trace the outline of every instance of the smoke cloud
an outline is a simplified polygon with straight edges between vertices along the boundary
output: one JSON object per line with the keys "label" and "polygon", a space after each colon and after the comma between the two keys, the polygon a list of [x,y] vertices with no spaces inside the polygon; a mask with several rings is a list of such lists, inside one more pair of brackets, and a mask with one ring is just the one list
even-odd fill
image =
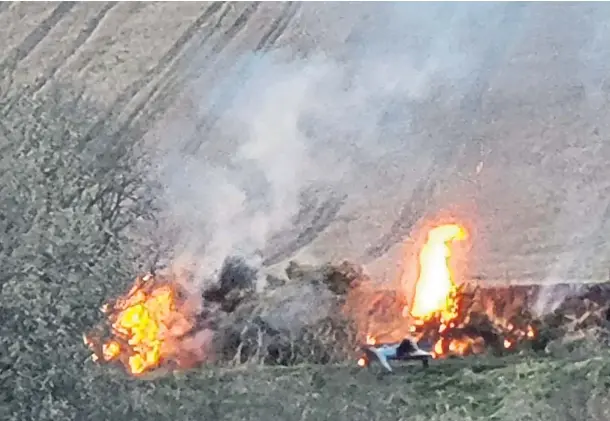
{"label": "smoke cloud", "polygon": [[[163,186],[162,240],[174,250],[173,263],[193,265],[200,279],[207,279],[218,271],[227,255],[240,254],[257,267],[270,266],[295,256],[316,261],[344,257],[360,262],[383,258],[389,247],[404,240],[417,219],[470,199],[478,213],[472,221],[478,234],[474,237],[472,274],[492,279],[530,277],[543,281],[584,272],[569,262],[597,253],[596,227],[607,212],[600,207],[588,224],[572,224],[594,206],[591,192],[581,188],[610,156],[602,146],[576,154],[576,142],[555,143],[566,128],[557,122],[574,120],[573,109],[564,108],[568,99],[581,107],[588,107],[587,98],[573,98],[573,79],[586,78],[600,108],[605,85],[599,74],[573,72],[565,76],[561,65],[551,72],[531,64],[541,51],[559,51],[558,58],[579,57],[584,61],[594,57],[607,29],[583,19],[580,29],[594,32],[593,41],[582,48],[572,41],[561,22],[579,12],[514,3],[410,3],[339,5],[304,3],[275,50],[239,53],[232,50],[213,60],[193,58],[199,78],[191,82],[173,114],[161,123],[156,134],[159,140],[158,179]],[[571,238],[579,238],[590,247],[578,254],[556,249]],[[587,168],[568,186],[565,171]],[[590,117],[586,122],[603,132],[601,122]],[[392,256],[382,264],[394,268],[396,260]],[[582,166],[593,154],[598,161]],[[325,241],[316,241],[325,232]]]}
{"label": "smoke cloud", "polygon": [[195,262],[203,279],[218,269],[227,255],[238,254],[262,261],[273,251],[273,241],[283,247],[282,236],[299,236],[294,226],[307,207],[327,201],[367,195],[376,183],[389,183],[397,159],[402,159],[415,177],[407,183],[402,176],[403,189],[414,188],[418,171],[424,173],[433,160],[433,145],[427,147],[422,139],[409,135],[416,129],[417,107],[442,93],[444,87],[451,86],[451,95],[458,95],[466,90],[479,52],[462,42],[473,31],[464,24],[482,11],[465,9],[452,14],[435,5],[402,8],[397,6],[373,8],[366,26],[351,28],[358,38],[347,42],[339,53],[316,51],[296,56],[285,50],[243,54],[206,90],[194,83],[189,91],[190,113],[164,128],[165,146],[159,165],[159,179],[164,187],[164,232],[171,233],[177,260]]}

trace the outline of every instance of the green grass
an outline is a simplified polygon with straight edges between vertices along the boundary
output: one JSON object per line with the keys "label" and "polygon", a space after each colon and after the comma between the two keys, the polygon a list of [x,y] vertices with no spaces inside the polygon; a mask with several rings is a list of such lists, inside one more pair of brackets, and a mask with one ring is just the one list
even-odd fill
{"label": "green grass", "polygon": [[[41,419],[50,419],[51,414],[60,419],[117,420],[262,420],[335,420],[562,420],[607,420],[610,413],[610,354],[603,353],[587,359],[539,357],[479,358],[450,361],[434,361],[428,369],[415,365],[399,366],[394,374],[386,374],[377,367],[362,369],[352,366],[242,367],[232,369],[206,368],[149,379],[134,379],[115,369],[85,363],[84,381],[76,392],[58,400],[47,400]],[[73,413],[63,412],[72,408]]]}

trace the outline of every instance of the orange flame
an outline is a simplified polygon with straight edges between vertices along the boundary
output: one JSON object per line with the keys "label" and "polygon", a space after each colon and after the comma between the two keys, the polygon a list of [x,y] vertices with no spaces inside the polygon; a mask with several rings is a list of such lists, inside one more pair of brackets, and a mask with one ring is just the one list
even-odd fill
{"label": "orange flame", "polygon": [[411,312],[412,316],[419,319],[425,319],[440,312],[443,320],[448,321],[455,317],[455,309],[452,302],[452,295],[455,291],[456,285],[451,273],[448,263],[448,259],[451,255],[451,250],[447,243],[456,240],[462,240],[466,238],[466,232],[461,226],[453,224],[436,227],[429,232],[427,241],[420,253],[420,271]]}
{"label": "orange flame", "polygon": [[176,285],[166,282],[157,282],[150,274],[142,278],[138,278],[129,293],[123,298],[119,299],[112,305],[103,305],[102,311],[108,314],[111,330],[111,339],[104,341],[96,340],[89,336],[85,336],[85,343],[94,350],[93,360],[105,362],[120,361],[130,373],[136,375],[158,368],[167,359],[179,359],[181,350],[178,341],[194,328],[194,314],[188,312],[184,305],[179,301]]}
{"label": "orange flame", "polygon": [[[480,354],[488,349],[512,351],[517,350],[520,343],[534,339],[538,335],[533,327],[525,322],[519,313],[521,307],[512,305],[507,307],[496,308],[494,298],[489,299],[464,285],[458,285],[451,258],[453,242],[467,240],[468,234],[463,226],[456,224],[448,224],[435,227],[428,232],[426,241],[419,253],[418,262],[418,275],[413,297],[409,306],[406,296],[400,294],[392,301],[397,306],[387,305],[380,312],[377,306],[372,306],[366,320],[366,344],[376,344],[375,339],[385,339],[395,342],[402,340],[406,334],[431,346],[434,358],[440,358],[452,355],[465,355]],[[365,366],[368,361],[364,358],[358,361],[359,366]],[[500,291],[497,297],[499,303],[503,302],[504,296]]]}

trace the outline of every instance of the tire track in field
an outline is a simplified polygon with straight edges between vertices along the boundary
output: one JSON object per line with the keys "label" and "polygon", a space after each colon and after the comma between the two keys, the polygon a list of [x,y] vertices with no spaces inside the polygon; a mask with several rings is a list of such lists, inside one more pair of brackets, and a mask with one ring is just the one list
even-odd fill
{"label": "tire track in field", "polygon": [[511,45],[513,31],[509,30],[517,27],[522,22],[525,6],[521,4],[507,4],[504,9],[504,16],[502,28],[499,39],[487,48],[482,63],[487,64],[481,68],[476,77],[472,87],[460,103],[460,111],[464,114],[464,119],[474,123],[464,128],[461,140],[467,143],[456,153],[454,145],[448,142],[441,146],[441,152],[435,155],[435,162],[430,168],[427,175],[421,179],[415,188],[408,203],[403,206],[398,217],[391,226],[390,230],[365,251],[365,259],[369,261],[379,258],[389,251],[394,245],[402,241],[408,234],[415,224],[423,217],[428,209],[427,205],[437,185],[450,177],[453,170],[463,158],[478,152],[472,149],[480,150],[480,143],[469,141],[475,137],[473,131],[482,109],[483,98],[488,89],[493,76],[496,72]]}
{"label": "tire track in field", "polygon": [[[271,265],[289,257],[311,242],[332,223],[346,199],[342,198],[331,198],[321,201],[317,200],[302,204],[299,214],[294,222],[293,226],[306,228],[297,233],[293,232],[294,236],[285,232],[273,238],[270,242],[277,244],[269,247],[277,251],[269,251],[269,255],[265,256],[265,265]],[[289,3],[265,32],[256,46],[254,51],[265,51],[273,47],[274,43],[281,37],[298,11],[300,6],[298,3]],[[212,121],[204,120],[197,125],[196,133],[204,132],[216,123],[221,115],[226,113],[236,96],[235,90],[231,90],[221,97],[221,101],[214,104],[213,115],[217,117]],[[240,17],[236,22],[221,38],[221,42],[212,48],[208,65],[213,65],[215,58],[219,56],[230,41],[247,23],[247,19]],[[237,80],[245,81],[252,68],[252,59],[241,64],[237,72]],[[194,145],[190,143],[184,153],[197,153],[200,144]],[[282,246],[280,242],[289,235],[290,239]],[[179,82],[168,83],[170,89]],[[167,97],[166,93],[159,97]],[[199,135],[198,140],[205,136]],[[164,87],[167,93],[168,87]]]}
{"label": "tire track in field", "polygon": [[255,51],[264,51],[273,46],[280,36],[284,34],[285,31],[296,15],[300,8],[300,4],[296,2],[287,2],[288,5],[285,10],[278,19],[273,22],[268,32],[264,34],[256,48]]}
{"label": "tire track in field", "polygon": [[65,15],[69,13],[76,4],[75,2],[61,2],[51,13],[48,17],[43,20],[34,30],[32,30],[20,44],[12,49],[4,60],[0,64],[3,82],[8,78],[8,86],[7,91],[13,84],[12,73],[16,70],[17,64],[27,57],[31,52],[48,34],[60,21]]}
{"label": "tire track in field", "polygon": [[364,255],[371,260],[381,257],[392,247],[397,243],[403,240],[405,236],[425,213],[428,203],[428,199],[432,196],[437,184],[432,181],[431,177],[426,177],[419,182],[411,195],[410,201],[402,207],[397,218],[392,224],[389,229],[376,243],[372,245],[365,251]]}
{"label": "tire track in field", "polygon": [[[79,74],[82,70],[88,66],[91,61],[95,58],[96,54],[95,50],[90,52],[83,58],[86,53],[81,54],[80,60],[76,63],[74,63],[75,67],[72,69],[71,73],[75,74]],[[146,2],[129,2],[126,6],[124,2],[124,7],[130,7],[125,13],[132,14],[136,14],[150,5]]]}
{"label": "tire track in field", "polygon": [[[173,73],[168,73],[168,78],[155,89],[156,98],[154,100],[155,107],[151,107],[143,110],[142,124],[153,122],[167,111],[172,106],[183,91],[185,84],[191,79],[198,77],[188,70],[185,74],[177,72]],[[212,59],[217,56],[230,44],[231,38],[236,36],[246,27],[247,19],[255,13],[262,2],[251,2],[250,4],[235,21],[233,25],[221,37],[219,42],[211,48],[211,53],[206,54],[209,56],[210,63],[205,63],[208,67],[212,67],[216,62]],[[199,44],[198,48],[203,47],[206,41],[221,27],[221,20],[210,34],[203,40]]]}
{"label": "tire track in field", "polygon": [[[333,223],[344,205],[347,198],[346,196],[339,197],[331,196],[317,205],[304,203],[301,207],[299,214],[310,213],[313,211],[312,217],[308,222],[302,221],[302,216],[295,218],[294,227],[304,227],[295,238],[282,245],[276,246],[277,252],[271,251],[268,256],[264,256],[263,265],[267,267],[278,263],[295,255],[299,251],[310,244]],[[268,32],[261,40],[257,47],[257,51],[266,51],[271,48],[284,33],[287,28],[298,12],[300,7],[299,3],[290,3],[279,19],[275,21]],[[285,238],[291,234],[285,233],[279,233],[278,239]]]}
{"label": "tire track in field", "polygon": [[[239,86],[232,85],[232,89],[228,90],[214,103],[209,111],[209,116],[201,120],[196,126],[195,131],[197,138],[187,143],[183,149],[183,152],[195,154],[199,151],[202,141],[206,136],[205,136],[220,119],[233,103],[239,90]],[[287,2],[283,10],[271,25],[269,30],[262,36],[254,51],[259,52],[265,51],[271,48],[275,42],[287,27],[297,12],[300,7],[299,3],[291,2]],[[232,73],[232,77],[243,86],[249,75],[253,70],[254,59],[251,58],[244,61],[236,71]]]}
{"label": "tire track in field", "polygon": [[[123,124],[120,130],[125,131],[137,121],[141,126],[153,122],[162,115],[174,104],[176,99],[180,94],[184,85],[193,75],[183,76],[174,71],[170,70],[167,78],[163,78],[147,95],[146,100],[138,105],[128,118],[126,124]],[[212,47],[209,55],[209,63],[204,63],[213,67],[215,60],[235,37],[247,27],[248,19],[260,8],[261,2],[251,2],[228,30],[220,37],[220,41]],[[290,4],[292,10],[282,12],[281,16],[272,24],[270,29],[261,37],[261,41],[257,44],[256,50],[262,49],[274,42],[280,37],[298,10],[294,5]],[[194,50],[201,48],[207,41],[221,26],[222,20],[228,12],[226,12],[218,20],[214,28],[205,35]],[[187,145],[186,150],[191,153],[195,152],[198,147],[192,149]],[[155,106],[146,106],[153,103]],[[174,65],[177,69],[179,64]]]}
{"label": "tire track in field", "polygon": [[[274,246],[273,244],[268,248],[276,248],[276,252],[271,251],[264,257],[263,266],[267,267],[278,263],[292,256],[309,244],[335,220],[345,201],[346,196],[339,198],[331,198],[324,200],[322,204],[318,206],[312,205],[310,209],[306,205],[302,207],[301,213],[310,213],[309,210],[313,209],[313,214],[307,226],[300,222],[295,221],[294,226],[306,226],[294,239],[282,245]],[[287,234],[281,234],[276,238],[279,240]],[[295,219],[302,219],[304,216],[300,216]],[[272,238],[271,243],[274,243]]]}
{"label": "tire track in field", "polygon": [[[20,95],[25,95],[32,96],[39,92],[54,77],[57,72],[67,61],[71,56],[75,54],[80,47],[87,41],[99,26],[101,22],[108,13],[118,2],[108,2],[98,14],[85,24],[84,28],[80,32],[76,39],[73,43],[71,49],[58,60],[56,60],[52,67],[44,73],[44,75],[35,81],[34,85],[29,86],[23,89]],[[2,109],[4,116],[9,114],[14,103],[9,103]],[[81,90],[81,97],[83,92]]]}
{"label": "tire track in field", "polygon": [[[147,117],[149,121],[162,114],[174,104],[176,99],[179,95],[185,83],[192,79],[193,75],[187,72],[186,76],[174,74],[174,77],[167,81],[158,95],[158,108],[151,115]],[[236,36],[244,29],[248,18],[253,15],[262,2],[251,2],[249,6],[244,11],[237,19],[216,45],[212,47],[211,52],[207,54],[210,61],[206,64],[210,67],[214,66],[217,61],[213,59],[219,56],[224,49],[230,44],[230,39]]]}
{"label": "tire track in field", "polygon": [[[158,87],[156,94],[155,109],[149,111],[145,117],[146,121],[153,121],[157,118],[165,113],[175,102],[184,88],[184,84],[195,77],[192,72],[187,71],[186,75],[177,72],[170,75],[164,83]],[[219,42],[211,48],[211,53],[208,55],[211,61],[207,63],[209,67],[214,66],[213,56],[218,56],[230,43],[231,39],[235,37],[245,29],[247,21],[259,8],[261,2],[251,2],[250,4],[235,21],[231,27],[222,35]],[[198,49],[204,46],[205,42],[212,35],[222,26],[220,20],[218,24],[206,39],[199,43]]]}
{"label": "tire track in field", "polygon": [[[215,15],[218,10],[223,6],[223,2],[214,2],[199,15],[174,43],[166,53],[161,58],[153,68],[148,71],[141,77],[135,81],[116,98],[101,118],[98,119],[83,138],[81,146],[84,146],[103,131],[109,122],[113,122],[140,91],[159,75],[165,71],[175,58],[179,56],[184,46],[195,34],[199,28]],[[115,133],[114,137],[118,136],[122,133]]]}
{"label": "tire track in field", "polygon": [[[273,244],[269,247],[277,251],[269,251],[269,255],[264,254],[264,265],[269,266],[279,262],[295,254],[301,249],[315,240],[319,234],[325,230],[334,220],[336,216],[340,211],[345,201],[345,197],[338,198],[332,197],[318,203],[318,199],[313,203],[303,203],[293,226],[305,228],[297,233],[282,232],[269,242]],[[213,106],[210,112],[211,117],[203,120],[196,126],[197,140],[188,143],[184,152],[194,154],[198,152],[206,133],[218,122],[221,117],[233,104],[239,90],[232,86]],[[300,9],[300,4],[295,2],[289,2],[274,21],[255,47],[254,52],[262,52],[270,50],[278,39],[282,36]],[[248,76],[255,69],[255,59],[249,59],[240,65],[234,77],[243,84],[248,80]],[[283,245],[279,244],[282,238],[290,238]],[[304,219],[305,215],[311,215],[309,219]]]}
{"label": "tire track in field", "polygon": [[[178,58],[166,73],[168,78],[160,78],[153,88],[129,115],[119,130],[120,134],[126,131],[139,119],[139,124],[144,124],[152,122],[158,116],[162,115],[173,103],[180,91],[181,85],[187,81],[183,78],[180,78],[178,74],[181,63]],[[221,37],[221,41],[212,48],[213,55],[217,55],[221,53],[239,33],[244,30],[249,19],[259,8],[261,2],[251,2],[237,18],[235,21]],[[187,49],[196,51],[205,45],[205,43],[221,28],[224,18],[229,14],[229,8],[225,8],[218,18],[215,25],[201,37],[200,41],[194,46]],[[188,55],[186,51],[183,55]],[[152,100],[156,96],[157,100]]]}
{"label": "tire track in field", "polygon": [[[280,251],[273,254],[266,259],[266,264],[269,265],[281,260],[295,253],[300,249],[314,240],[318,234],[328,227],[340,210],[345,198],[330,198],[317,205],[313,204],[306,205],[308,212],[311,216],[306,224],[300,225],[308,227],[281,248]],[[180,85],[180,80],[171,82],[161,78],[159,81],[128,117],[119,130],[117,136],[128,130],[138,118],[147,110],[154,109],[154,111],[147,116],[146,120],[150,121],[152,113],[158,114],[163,112],[157,104],[154,108],[150,105],[155,94],[160,98],[167,98],[172,91],[177,93],[176,85]],[[299,5],[291,2],[282,12],[263,36],[255,48],[259,51],[264,51],[272,47],[289,25],[299,9]],[[257,10],[260,3],[255,2],[245,9],[235,22],[220,38],[220,42],[214,46],[209,54],[212,66],[215,60],[230,43],[247,25],[249,19]],[[216,25],[208,34],[204,35],[198,44],[203,45],[220,26],[222,22],[223,14]],[[234,98],[230,96],[224,108],[226,110]],[[171,102],[167,101],[164,108],[171,106]],[[166,73],[171,74],[171,69]],[[158,93],[163,89],[163,94]]]}
{"label": "tire track in field", "polygon": [[[265,258],[264,265],[269,266],[289,257],[311,242],[332,223],[346,199],[342,198],[330,198],[320,203],[303,204],[294,224],[296,226],[305,226],[306,228],[296,235],[296,237],[283,245],[272,247],[279,251],[272,252]],[[265,51],[273,47],[274,43],[280,38],[298,11],[300,6],[296,3],[289,3],[263,36],[255,48],[255,51]],[[221,104],[214,107],[217,116],[222,115],[230,106],[235,98],[235,91],[231,91],[224,96]],[[250,59],[246,63],[242,64],[238,70],[238,80],[245,81],[252,62]],[[219,116],[211,122],[203,120],[197,127],[197,133],[204,131],[218,121]],[[215,46],[212,50],[211,57],[218,57],[228,42],[226,41],[219,46]],[[197,153],[200,143],[194,146],[191,142],[187,147],[186,153]],[[278,235],[270,243],[278,242],[286,237],[286,233]],[[247,22],[241,18],[236,23],[241,28]],[[220,39],[229,41],[231,36],[226,34]],[[202,135],[197,137],[201,139]]]}
{"label": "tire track in field", "polygon": [[89,20],[81,30],[68,51],[62,54],[61,58],[56,61],[34,84],[29,90],[30,94],[34,95],[44,88],[55,75],[62,65],[66,63],[72,56],[76,54],[79,50],[90,38],[110,11],[112,9],[119,3],[117,2],[106,2],[102,8],[94,17]]}

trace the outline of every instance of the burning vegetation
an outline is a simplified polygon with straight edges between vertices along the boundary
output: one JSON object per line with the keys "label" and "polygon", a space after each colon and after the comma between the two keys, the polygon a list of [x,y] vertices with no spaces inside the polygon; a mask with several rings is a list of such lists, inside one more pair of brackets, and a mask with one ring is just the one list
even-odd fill
{"label": "burning vegetation", "polygon": [[[196,296],[186,294],[174,276],[148,275],[138,278],[127,294],[103,306],[105,322],[85,337],[85,343],[92,350],[94,361],[121,365],[129,373],[136,376],[161,368],[190,368],[212,360],[221,363],[241,363],[248,361],[276,365],[288,365],[306,362],[324,364],[348,359],[363,341],[371,345],[399,341],[408,336],[414,338],[422,348],[430,350],[435,358],[472,355],[488,352],[499,353],[513,352],[526,346],[542,350],[551,341],[584,328],[607,326],[609,317],[610,286],[591,287],[581,298],[573,296],[551,315],[543,319],[536,319],[528,312],[539,292],[539,286],[478,286],[462,281],[453,258],[458,245],[468,240],[468,231],[458,223],[432,227],[417,254],[417,269],[410,297],[405,286],[384,289],[366,276],[360,267],[345,262],[339,265],[306,266],[291,262],[286,269],[287,280],[270,279],[267,290],[256,292],[252,285],[260,274],[241,259],[227,258],[216,283]],[[325,317],[319,317],[295,330],[279,327],[266,318],[278,298],[311,288],[335,298]],[[366,365],[362,357],[357,364]]]}
{"label": "burning vegetation", "polygon": [[149,274],[143,277],[138,277],[130,290],[125,296],[103,306],[102,311],[107,318],[107,324],[84,337],[84,341],[93,351],[93,360],[108,363],[119,362],[130,374],[139,375],[158,368],[163,365],[172,365],[183,368],[194,366],[206,360],[206,352],[204,344],[200,340],[195,348],[188,345],[203,331],[199,321],[200,314],[195,306],[190,303],[177,283]]}
{"label": "burning vegetation", "polygon": [[[427,241],[420,254],[420,270],[411,311],[405,308],[404,313],[412,317],[410,332],[420,341],[433,342],[432,353],[438,357],[449,355],[465,355],[484,352],[487,348],[500,349],[512,349],[521,341],[535,338],[535,331],[528,321],[531,317],[518,317],[519,312],[515,311],[508,320],[506,315],[498,313],[494,302],[484,303],[478,302],[481,298],[472,288],[469,292],[467,284],[458,285],[451,269],[450,259],[452,255],[451,243],[466,239],[467,234],[464,228],[458,225],[452,224],[435,227],[429,232]],[[514,310],[525,311],[524,307]]]}
{"label": "burning vegetation", "polygon": [[413,298],[409,301],[405,294],[393,294],[393,302],[387,303],[383,309],[386,313],[381,323],[374,321],[380,314],[377,308],[368,313],[372,321],[366,335],[366,343],[371,344],[378,342],[396,342],[407,336],[412,336],[420,343],[427,345],[436,358],[451,356],[462,356],[481,353],[491,350],[497,351],[514,349],[522,342],[534,339],[536,335],[529,316],[522,306],[525,302],[513,302],[510,309],[498,304],[503,301],[499,295],[491,300],[475,288],[467,284],[458,284],[451,260],[453,243],[468,239],[468,234],[463,226],[456,224],[447,224],[434,227],[428,232],[427,239],[418,255],[418,276],[414,288]]}

